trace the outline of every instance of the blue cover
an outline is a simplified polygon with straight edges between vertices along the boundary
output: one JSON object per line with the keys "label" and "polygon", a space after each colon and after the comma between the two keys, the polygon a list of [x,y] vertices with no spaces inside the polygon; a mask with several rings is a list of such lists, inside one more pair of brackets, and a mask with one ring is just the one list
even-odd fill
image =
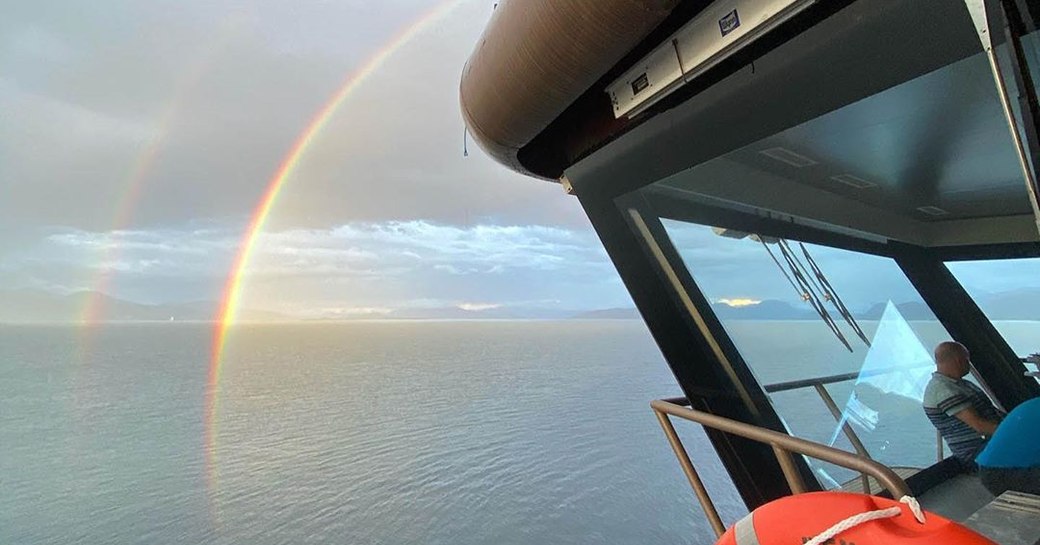
{"label": "blue cover", "polygon": [[1021,404],[1009,413],[999,426],[987,445],[977,457],[976,461],[980,466],[994,468],[1017,468],[1040,467],[1040,398],[1035,398]]}

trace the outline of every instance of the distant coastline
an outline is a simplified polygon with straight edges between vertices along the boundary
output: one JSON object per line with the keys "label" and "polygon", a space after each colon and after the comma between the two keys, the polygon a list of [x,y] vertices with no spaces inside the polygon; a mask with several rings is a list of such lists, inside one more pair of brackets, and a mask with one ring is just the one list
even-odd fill
{"label": "distant coastline", "polygon": [[[80,316],[89,299],[101,299],[104,319],[100,323],[213,323],[218,305],[215,301],[197,301],[167,304],[146,304],[85,291],[68,294],[57,294],[36,290],[0,290],[0,324],[68,324],[85,323]],[[377,312],[331,311],[308,316],[295,316],[274,311],[246,308],[241,309],[236,321],[240,323],[313,323],[373,321],[554,320],[640,320],[641,316],[635,307],[620,307],[584,310],[515,305],[449,306],[393,309]],[[722,302],[713,303],[712,308],[721,320],[792,321],[812,321],[820,318],[807,304],[795,304],[778,300],[764,300],[735,306]],[[982,296],[979,303],[990,319],[998,321],[1040,321],[1040,289],[1020,289],[1014,291]],[[910,321],[935,320],[934,314],[920,301],[896,304],[901,316]],[[879,320],[888,302],[884,301],[852,312],[860,320]]]}

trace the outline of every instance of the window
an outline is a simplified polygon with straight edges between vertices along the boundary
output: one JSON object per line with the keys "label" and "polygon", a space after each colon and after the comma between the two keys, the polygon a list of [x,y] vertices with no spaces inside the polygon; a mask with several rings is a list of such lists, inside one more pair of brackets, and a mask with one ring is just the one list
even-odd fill
{"label": "window", "polygon": [[[921,409],[922,393],[933,371],[932,346],[950,338],[896,264],[888,258],[809,244],[787,242],[788,257],[800,265],[802,274],[822,301],[821,280],[812,273],[814,262],[836,297],[822,303],[834,325],[833,330],[804,297],[778,241],[763,241],[699,225],[665,219],[662,223],[684,262],[758,380],[765,387],[777,411],[793,434],[854,452],[859,451],[908,475],[937,461],[937,434]],[[811,461],[822,483],[831,488],[858,481],[852,472]],[[847,308],[847,319],[839,311],[841,303]]]}
{"label": "window", "polygon": [[1040,258],[1027,258],[946,263],[949,269],[1012,348],[1022,357],[1040,351]]}

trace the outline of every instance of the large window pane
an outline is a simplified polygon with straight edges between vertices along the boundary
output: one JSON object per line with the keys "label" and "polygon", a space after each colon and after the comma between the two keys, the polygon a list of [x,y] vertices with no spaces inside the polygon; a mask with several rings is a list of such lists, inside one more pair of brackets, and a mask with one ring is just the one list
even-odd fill
{"label": "large window pane", "polygon": [[[922,468],[937,462],[936,432],[920,408],[924,388],[933,370],[932,347],[949,336],[892,259],[808,244],[790,243],[789,248],[814,282],[806,250],[852,317],[843,319],[836,300],[823,302],[840,335],[834,332],[792,284],[793,271],[785,263],[778,243],[765,244],[750,237],[736,239],[718,235],[709,227],[663,219],[665,228],[697,283],[707,297],[759,382],[766,385],[775,406],[793,434],[853,451],[863,448],[868,455],[892,467]],[[853,473],[812,462],[823,483],[833,488],[854,479]],[[818,378],[818,384],[784,384]],[[828,406],[827,395],[834,403],[837,415]],[[854,326],[861,327],[865,340],[856,333]]]}
{"label": "large window pane", "polygon": [[1030,258],[946,263],[948,267],[1013,349],[1022,357],[1040,350],[1040,258]]}

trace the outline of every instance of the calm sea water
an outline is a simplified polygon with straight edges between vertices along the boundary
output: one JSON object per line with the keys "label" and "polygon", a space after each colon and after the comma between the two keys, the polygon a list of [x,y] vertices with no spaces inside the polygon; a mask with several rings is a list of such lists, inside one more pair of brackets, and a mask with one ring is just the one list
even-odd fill
{"label": "calm sea water", "polygon": [[[63,326],[0,326],[0,544],[137,543],[270,544],[617,544],[712,543],[711,533],[649,407],[650,399],[678,394],[674,381],[641,321],[565,322],[402,322],[240,326],[232,333],[220,388],[214,442],[205,441],[205,393],[211,333],[209,325],[172,323],[107,326],[90,332]],[[726,326],[761,380],[767,383],[856,370],[863,362],[865,347],[848,354],[820,323],[734,322]],[[858,388],[859,400],[880,413],[875,430],[858,428],[872,455],[889,464],[923,466],[935,461],[934,434],[915,401]],[[778,394],[772,399],[794,432],[827,442],[837,426],[812,389]],[[692,426],[679,428],[727,520],[734,521],[744,510],[703,435]],[[1020,351],[1040,334],[1040,322],[997,324]],[[936,323],[913,323],[914,333],[927,347],[946,335]],[[851,383],[830,386],[839,404],[848,399]],[[824,468],[838,481],[852,476],[832,468]],[[873,336],[877,323],[864,326]],[[851,448],[842,436],[837,446]]]}
{"label": "calm sea water", "polygon": [[[204,423],[204,398],[211,331],[203,324],[108,325],[87,335],[73,327],[0,326],[0,544],[83,543],[315,543],[376,544],[711,543],[710,533],[647,402],[679,391],[641,322],[569,322],[456,322],[319,324],[238,327],[232,334],[221,386],[212,468],[208,470]],[[742,509],[718,466],[707,472],[724,511],[736,517]],[[712,458],[704,437],[691,428],[687,442],[700,460]]]}

